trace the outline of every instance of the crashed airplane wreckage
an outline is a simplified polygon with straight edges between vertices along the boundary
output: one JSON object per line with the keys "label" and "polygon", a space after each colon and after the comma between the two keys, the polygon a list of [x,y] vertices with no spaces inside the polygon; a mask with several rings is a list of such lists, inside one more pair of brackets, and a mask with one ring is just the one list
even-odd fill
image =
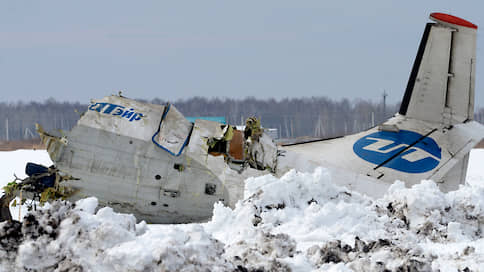
{"label": "crashed airplane wreckage", "polygon": [[331,168],[334,182],[373,197],[380,197],[395,180],[403,180],[408,187],[425,179],[433,179],[443,191],[455,190],[464,181],[470,151],[484,137],[484,126],[473,121],[476,41],[477,26],[460,18],[440,13],[432,13],[429,18],[435,22],[426,25],[399,113],[382,124],[361,133],[333,139],[278,146],[264,133],[256,119],[248,119],[246,130],[241,131],[232,126],[201,119],[190,122],[171,104],[163,106],[144,103],[118,96],[110,96],[92,102],[75,127],[64,136],[46,133],[39,127],[38,131],[55,166],[55,170],[80,179],[55,183],[67,199],[74,200],[88,196],[96,196],[102,205],[108,205],[120,212],[132,213],[140,220],[156,223],[180,223],[206,220],[211,216],[214,203],[220,201],[232,208],[243,196],[244,180],[249,177],[267,174],[282,175],[291,169],[310,171],[319,166]]}
{"label": "crashed airplane wreckage", "polygon": [[102,204],[110,206],[119,211],[133,213],[138,218],[160,223],[201,221],[210,217],[214,202],[220,201],[230,206],[243,197],[243,180],[251,176],[274,173],[277,161],[278,151],[272,139],[263,131],[257,118],[248,118],[245,131],[237,130],[236,127],[198,118],[194,123],[188,121],[172,104],[162,105],[147,104],[120,96],[110,96],[92,102],[77,124],[67,135],[63,136],[46,133],[39,126],[38,131],[56,168],[65,173],[80,178],[80,180],[64,182],[63,186],[73,190],[68,199],[74,200],[92,195],[97,196]]}
{"label": "crashed airplane wreckage", "polygon": [[[209,218],[215,202],[220,201],[230,206],[243,197],[243,180],[251,176],[275,173],[278,151],[271,137],[264,133],[257,118],[247,118],[245,131],[241,131],[232,126],[213,121],[198,119],[193,123],[189,121],[171,104],[163,105],[148,104],[120,96],[110,96],[92,102],[75,127],[65,136],[45,132],[40,125],[37,130],[55,166],[48,168],[29,163],[25,172],[30,176],[18,184],[12,183],[2,202],[7,205],[14,197],[13,191],[29,192],[30,198],[40,198],[44,192],[43,199],[64,198],[74,201],[87,196],[97,196],[101,204],[110,206],[119,211],[131,213],[150,222],[184,222],[199,221]],[[11,218],[7,210],[2,212],[3,220]],[[36,184],[36,188],[24,187],[28,184]],[[34,176],[31,169],[36,167],[36,171]],[[69,173],[68,177],[59,173]],[[49,191],[50,195],[46,196],[45,190]]]}

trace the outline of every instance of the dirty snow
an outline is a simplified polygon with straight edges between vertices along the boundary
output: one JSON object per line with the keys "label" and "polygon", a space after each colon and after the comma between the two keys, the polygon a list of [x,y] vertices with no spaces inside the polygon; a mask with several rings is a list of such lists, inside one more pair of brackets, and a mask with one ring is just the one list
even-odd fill
{"label": "dirty snow", "polygon": [[[405,188],[402,182],[396,181],[384,197],[375,200],[332,184],[331,171],[320,167],[311,173],[290,172],[280,178],[266,176],[246,179],[244,198],[232,209],[216,203],[212,220],[202,224],[170,225],[148,225],[143,222],[137,224],[134,216],[116,213],[109,206],[98,210],[96,198],[86,198],[74,204],[56,202],[25,217],[22,223],[0,223],[0,271],[143,271],[377,271],[484,271],[484,171],[482,165],[484,149],[472,150],[466,185],[454,192],[442,193],[432,181],[424,181],[410,188]],[[20,178],[26,159],[39,163],[50,164],[44,151],[0,152],[2,182],[11,181],[13,168]]]}

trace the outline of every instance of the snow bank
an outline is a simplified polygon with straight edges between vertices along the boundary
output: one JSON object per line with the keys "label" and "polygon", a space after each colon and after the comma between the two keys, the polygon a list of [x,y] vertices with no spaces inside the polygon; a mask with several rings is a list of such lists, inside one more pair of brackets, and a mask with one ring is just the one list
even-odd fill
{"label": "snow bank", "polygon": [[198,224],[188,225],[183,229],[176,226],[164,226],[157,229],[149,230],[144,222],[136,224],[136,219],[131,215],[115,213],[110,207],[101,208],[94,214],[97,203],[97,198],[89,198],[78,201],[74,204],[59,201],[54,203],[47,209],[40,209],[26,216],[21,224],[17,222],[12,223],[6,222],[0,224],[0,271],[141,271],[226,271],[234,268],[229,264],[225,264],[220,258],[224,251],[224,247],[222,243],[214,239]]}
{"label": "snow bank", "polygon": [[484,149],[472,152],[468,177],[469,184],[454,192],[442,193],[432,181],[424,181],[410,188],[405,188],[402,182],[396,182],[382,199],[374,200],[333,184],[330,170],[319,168],[312,173],[290,172],[280,178],[265,176],[246,180],[244,197],[233,210],[220,204],[215,205],[213,218],[209,223],[180,225],[148,225],[143,222],[137,224],[133,216],[114,212],[109,207],[96,210],[97,202],[95,198],[84,199],[74,204],[56,202],[48,208],[36,211],[25,217],[22,223],[0,223],[0,271],[20,271],[34,269],[41,271],[288,271],[430,271],[483,271],[484,255],[483,225],[484,221],[484,184],[484,175],[479,168],[484,156]]}

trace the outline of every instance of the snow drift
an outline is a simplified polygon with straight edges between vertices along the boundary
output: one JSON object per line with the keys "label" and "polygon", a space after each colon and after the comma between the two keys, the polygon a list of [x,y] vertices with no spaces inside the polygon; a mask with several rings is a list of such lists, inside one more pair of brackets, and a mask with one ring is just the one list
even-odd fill
{"label": "snow drift", "polygon": [[216,203],[212,220],[206,223],[181,225],[148,225],[144,222],[136,223],[134,216],[116,213],[109,207],[97,209],[97,200],[93,198],[83,199],[74,204],[60,201],[31,213],[20,222],[0,223],[0,271],[480,271],[484,263],[483,225],[484,221],[484,187],[478,184],[484,180],[474,172],[473,183],[451,193],[442,193],[433,181],[424,181],[410,188],[405,188],[403,182],[395,182],[383,198],[375,200],[333,184],[330,171],[320,168],[312,173],[289,172],[279,179],[269,175],[246,180],[244,198],[232,209]]}

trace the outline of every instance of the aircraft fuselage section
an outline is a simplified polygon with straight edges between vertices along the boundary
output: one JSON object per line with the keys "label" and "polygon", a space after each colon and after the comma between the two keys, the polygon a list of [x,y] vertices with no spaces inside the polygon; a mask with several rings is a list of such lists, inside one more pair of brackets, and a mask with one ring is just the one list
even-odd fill
{"label": "aircraft fuselage section", "polygon": [[[396,180],[404,180],[408,186],[419,182],[423,179],[434,179],[444,191],[456,189],[462,180],[446,180],[446,172],[457,166],[458,162],[462,160],[482,136],[484,132],[481,125],[473,121],[449,127],[441,126],[397,115],[381,125],[360,133],[330,140],[283,147],[286,151],[296,153],[309,160],[312,164],[331,167],[353,172],[357,175],[370,177],[391,185]],[[356,181],[341,184],[354,188]],[[393,130],[383,130],[389,127]]]}

